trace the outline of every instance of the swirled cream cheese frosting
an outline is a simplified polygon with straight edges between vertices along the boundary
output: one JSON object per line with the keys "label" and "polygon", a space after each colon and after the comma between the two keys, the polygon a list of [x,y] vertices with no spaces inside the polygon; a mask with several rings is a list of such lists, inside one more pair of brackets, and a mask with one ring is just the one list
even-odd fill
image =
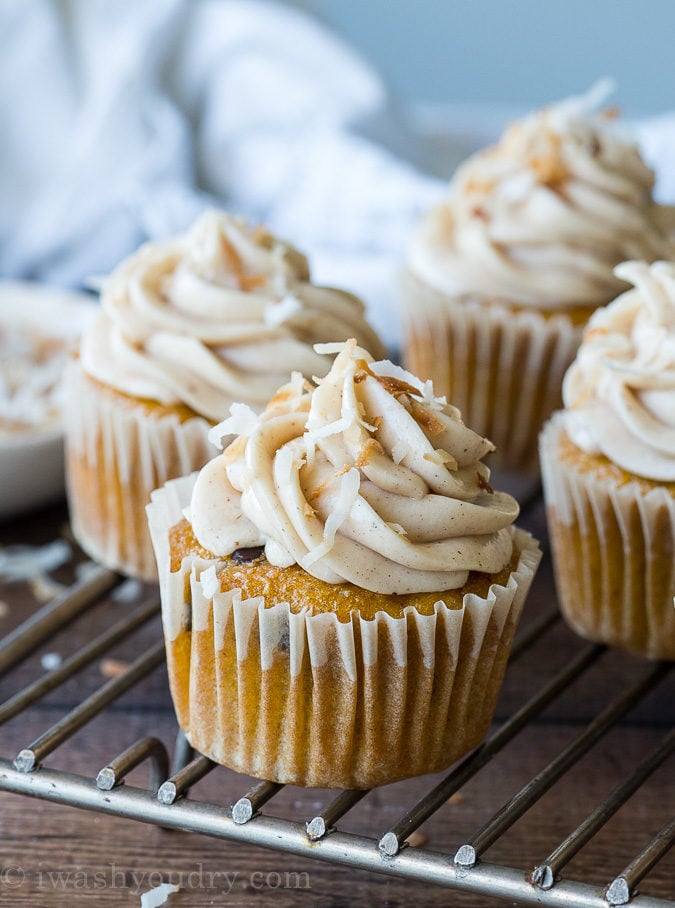
{"label": "swirled cream cheese frosting", "polygon": [[563,385],[567,431],[572,441],[585,452],[604,455],[626,471],[657,481],[675,482],[675,264],[669,263],[624,262],[614,270],[617,277],[635,286],[608,306],[595,312],[586,330],[577,358],[566,374]]}
{"label": "swirled cream cheese frosting", "polygon": [[240,548],[264,545],[266,558],[278,567],[297,563],[314,577],[331,584],[349,582],[367,590],[386,594],[440,591],[463,587],[471,570],[492,573],[502,570],[512,558],[511,526],[519,510],[514,498],[489,488],[489,470],[480,460],[494,446],[463,424],[458,410],[433,394],[433,387],[387,361],[377,361],[353,339],[344,344],[316,346],[320,353],[338,353],[329,374],[314,387],[297,372],[259,416],[243,405],[233,405],[231,417],[211,430],[212,441],[237,433],[239,437],[202,469],[196,481],[188,513],[197,542],[216,556],[226,556]]}
{"label": "swirled cream cheese frosting", "polygon": [[584,97],[573,98],[533,113],[510,127],[496,146],[478,152],[459,168],[451,182],[447,199],[428,214],[413,239],[407,262],[413,273],[440,292],[506,301],[520,306],[554,310],[606,304],[624,288],[612,268],[626,259],[663,260],[674,256],[672,209],[656,205],[652,196],[654,177],[635,145],[613,124],[611,112],[597,112],[609,89],[601,82]]}
{"label": "swirled cream cheese frosting", "polygon": [[309,376],[326,374],[331,358],[314,352],[313,343],[356,336],[363,343],[382,351],[380,342],[365,320],[363,304],[349,293],[312,285],[305,256],[259,227],[253,229],[242,220],[217,211],[207,211],[184,236],[147,244],[121,264],[103,285],[101,314],[82,342],[82,366],[90,376],[126,394],[170,405],[182,403],[209,420],[216,421],[233,401],[243,400],[260,410],[294,369]]}

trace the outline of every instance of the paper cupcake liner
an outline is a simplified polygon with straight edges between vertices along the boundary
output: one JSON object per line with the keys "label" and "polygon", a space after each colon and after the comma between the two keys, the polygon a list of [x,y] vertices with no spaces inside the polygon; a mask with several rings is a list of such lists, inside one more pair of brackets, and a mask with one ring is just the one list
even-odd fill
{"label": "paper cupcake liner", "polygon": [[590,469],[586,473],[559,459],[559,445],[564,432],[564,414],[558,412],[546,426],[541,437],[542,472],[558,593],[562,612],[570,625],[582,636],[655,659],[675,659],[675,501],[665,488],[655,488],[645,493],[636,482],[618,486],[609,479],[596,476]]}
{"label": "paper cupcake liner", "polygon": [[480,742],[489,728],[520,611],[541,553],[531,536],[514,528],[514,542],[520,553],[519,563],[505,586],[492,585],[486,598],[467,594],[460,609],[449,609],[439,601],[432,616],[423,616],[410,605],[398,619],[379,611],[372,621],[353,615],[349,622],[340,622],[334,613],[310,614],[308,607],[294,613],[285,602],[266,609],[262,598],[243,600],[238,589],[212,594],[203,572],[219,562],[195,557],[185,558],[179,570],[170,572],[168,532],[180,519],[194,480],[187,478],[154,493],[147,513],[158,558],[170,684],[179,723],[193,746],[208,757],[248,775],[305,786],[364,788],[444,768]]}
{"label": "paper cupcake liner", "polygon": [[217,451],[208,440],[209,423],[200,417],[181,422],[177,414],[155,416],[152,410],[140,400],[137,406],[127,398],[103,387],[88,378],[79,363],[69,365],[66,377],[66,442],[67,486],[72,528],[76,539],[88,555],[105,566],[130,576],[149,581],[157,578],[157,568],[145,514],[145,506],[150,500],[150,493],[169,479],[188,474],[204,465]]}
{"label": "paper cupcake liner", "polygon": [[550,414],[562,405],[561,389],[564,373],[574,358],[584,330],[563,313],[547,317],[535,310],[516,310],[507,305],[445,294],[431,288],[408,270],[402,273],[403,354],[405,367],[423,379],[432,378],[436,394],[446,394],[448,401],[460,409],[465,422],[496,445],[497,450],[490,460],[498,466],[535,475],[539,472],[537,442],[539,431]]}

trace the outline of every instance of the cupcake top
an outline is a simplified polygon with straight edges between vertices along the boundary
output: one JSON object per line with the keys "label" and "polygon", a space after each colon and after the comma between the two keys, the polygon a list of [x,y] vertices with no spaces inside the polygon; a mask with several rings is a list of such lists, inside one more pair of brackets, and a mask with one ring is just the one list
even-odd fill
{"label": "cupcake top", "polygon": [[329,374],[314,387],[295,372],[290,383],[281,388],[259,417],[244,405],[233,405],[230,417],[212,430],[212,441],[234,433],[240,436],[199,472],[188,513],[197,542],[216,556],[227,556],[237,549],[264,545],[267,559],[279,567],[297,563],[312,576],[331,584],[349,582],[368,591],[390,594],[449,590],[465,585],[470,570],[495,573],[503,569],[513,556],[510,526],[519,512],[514,498],[489,488],[489,470],[480,460],[494,446],[464,425],[457,410],[433,394],[433,387],[387,361],[376,361],[352,339],[346,343],[317,346],[319,353],[338,353]]}
{"label": "cupcake top", "polygon": [[587,328],[576,360],[566,374],[563,385],[567,431],[573,442],[587,453],[602,454],[626,471],[656,481],[675,482],[675,264],[669,263],[624,262],[615,269],[616,277],[635,285],[608,306],[595,312]]}
{"label": "cupcake top", "polygon": [[364,319],[364,305],[352,294],[311,284],[306,257],[262,228],[252,228],[242,220],[217,211],[207,211],[184,236],[145,245],[122,263],[104,283],[101,313],[83,340],[81,358],[86,373],[125,394],[170,405],[183,403],[208,420],[216,421],[233,401],[243,401],[260,410],[294,368],[306,375],[324,375],[330,366],[330,358],[313,351],[315,341],[354,336],[381,351],[380,341]]}
{"label": "cupcake top", "polygon": [[455,174],[445,201],[431,211],[415,235],[409,254],[410,270],[440,292],[507,300],[522,306],[551,310],[603,305],[624,288],[612,268],[625,259],[666,259],[674,255],[672,210],[655,204],[652,195],[654,176],[634,145],[614,124],[612,111],[596,112],[609,87],[602,82],[582,98],[573,98],[533,113],[510,127],[497,145],[474,154]]}

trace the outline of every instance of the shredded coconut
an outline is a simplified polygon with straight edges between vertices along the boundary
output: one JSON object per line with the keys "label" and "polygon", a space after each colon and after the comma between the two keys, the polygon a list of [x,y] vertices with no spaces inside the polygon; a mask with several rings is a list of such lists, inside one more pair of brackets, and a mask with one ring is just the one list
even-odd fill
{"label": "shredded coconut", "polygon": [[343,417],[330,423],[320,426],[315,429],[307,429],[304,437],[311,436],[313,442],[319,438],[323,438],[342,433],[346,431],[352,426],[354,422],[353,418],[346,417]]}
{"label": "shredded coconut", "polygon": [[233,403],[230,408],[230,416],[226,419],[212,428],[208,434],[209,441],[221,450],[223,447],[223,439],[231,435],[249,436],[258,424],[258,417],[250,407],[242,403]]}
{"label": "shredded coconut", "polygon": [[357,469],[351,468],[342,477],[338,494],[338,498],[335,508],[329,515],[324,525],[323,542],[310,551],[301,561],[303,567],[311,566],[315,562],[330,552],[333,547],[336,533],[340,527],[348,517],[350,512],[358,497],[360,486],[360,474]]}
{"label": "shredded coconut", "polygon": [[[434,393],[433,383],[430,378],[423,383],[421,391],[421,402],[435,410],[441,410],[448,407],[446,396],[436,396]],[[452,415],[458,417],[460,412],[456,407],[451,407]]]}
{"label": "shredded coconut", "polygon": [[315,343],[312,348],[318,353],[331,355],[340,353],[348,346],[348,342],[331,342],[327,343]]}
{"label": "shredded coconut", "polygon": [[264,318],[265,324],[271,327],[278,327],[302,309],[302,304],[293,294],[289,293],[285,297],[277,303],[271,305],[266,308],[264,314]]}

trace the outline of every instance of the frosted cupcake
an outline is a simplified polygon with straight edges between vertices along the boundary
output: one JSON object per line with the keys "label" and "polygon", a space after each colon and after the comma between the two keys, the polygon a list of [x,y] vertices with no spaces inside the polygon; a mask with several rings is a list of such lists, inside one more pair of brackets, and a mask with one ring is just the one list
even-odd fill
{"label": "frosted cupcake", "polygon": [[203,215],[185,236],[146,245],[118,267],[103,286],[101,313],[83,340],[80,360],[72,366],[68,380],[67,471],[69,499],[74,535],[89,555],[112,569],[150,581],[157,573],[144,510],[152,490],[171,478],[197,470],[216,452],[207,433],[234,401],[242,401],[258,411],[294,369],[308,376],[326,374],[332,359],[313,350],[314,341],[355,336],[381,350],[377,337],[365,321],[362,303],[349,293],[311,285],[306,258],[264,230],[214,210]]}
{"label": "frosted cupcake", "polygon": [[636,286],[592,317],[576,360],[565,377],[563,391],[566,410],[555,415],[541,435],[542,470],[559,596],[564,616],[581,635],[654,658],[675,660],[675,264],[628,262],[616,268],[617,277]]}
{"label": "frosted cupcake", "polygon": [[588,94],[538,111],[510,127],[498,144],[471,157],[453,177],[446,200],[429,213],[412,240],[403,277],[404,364],[423,378],[432,378],[439,393],[447,393],[476,431],[489,435],[497,447],[496,464],[533,473],[537,471],[537,435],[545,419],[561,404],[561,380],[577,349],[585,323],[596,308],[609,302],[625,287],[612,269],[625,259],[655,260],[672,256],[672,212],[653,202],[653,174],[632,142],[617,129],[609,112],[594,112],[607,91],[602,84]]}
{"label": "frosted cupcake", "polygon": [[377,362],[354,342],[321,348],[325,353],[341,349],[328,375],[315,388],[296,373],[260,416],[241,406],[213,434],[239,436],[195,477],[175,481],[154,493],[148,513],[158,560],[170,683],[179,722],[194,747],[214,760],[251,775],[299,785],[362,788],[444,768],[482,740],[489,728],[516,624],[541,553],[531,536],[511,526],[519,510],[511,496],[491,490],[482,457],[493,446],[464,425],[457,410],[409,373],[385,361]]}

